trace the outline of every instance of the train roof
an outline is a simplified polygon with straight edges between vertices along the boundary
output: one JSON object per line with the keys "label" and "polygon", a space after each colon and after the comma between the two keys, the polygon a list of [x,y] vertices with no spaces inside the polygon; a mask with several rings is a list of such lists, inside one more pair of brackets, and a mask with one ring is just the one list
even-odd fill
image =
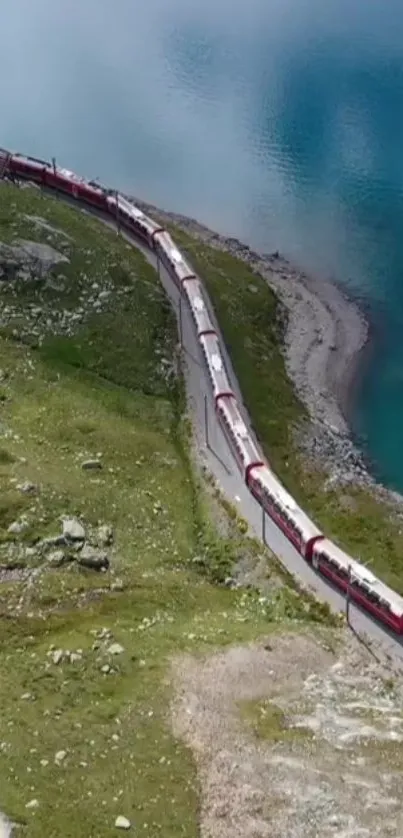
{"label": "train roof", "polygon": [[160,225],[148,216],[134,204],[126,198],[120,193],[116,193],[112,191],[108,197],[108,201],[113,204],[118,203],[118,206],[133,218],[140,222],[146,229],[152,233],[157,230],[161,229]]}
{"label": "train roof", "polygon": [[224,407],[236,432],[241,438],[245,439],[249,436],[249,432],[240,412],[240,410],[235,398],[228,396],[220,400],[220,406]]}
{"label": "train roof", "polygon": [[258,480],[268,492],[288,513],[304,535],[311,537],[322,534],[317,526],[299,506],[268,466],[264,466],[253,473],[253,479]]}
{"label": "train roof", "polygon": [[231,396],[225,396],[219,400],[218,409],[226,413],[229,422],[239,443],[243,448],[249,462],[250,463],[261,461],[261,455],[255,442],[254,441],[250,431],[244,421],[238,404],[235,398]]}
{"label": "train roof", "polygon": [[213,377],[215,396],[221,393],[226,394],[231,390],[231,386],[221,352],[220,345],[216,334],[211,333],[199,336],[199,340],[205,352],[207,361]]}
{"label": "train roof", "polygon": [[192,279],[191,281],[184,283],[184,291],[189,301],[190,306],[196,322],[199,333],[210,330],[215,331],[206,303],[201,282],[196,279]]}
{"label": "train roof", "polygon": [[380,600],[382,600],[387,603],[394,614],[400,617],[403,616],[403,597],[395,592],[373,574],[369,568],[354,559],[330,540],[325,539],[314,546],[314,552],[320,553],[324,552],[343,569],[347,574],[350,566],[351,579],[378,596]]}
{"label": "train roof", "polygon": [[119,193],[115,194],[113,193],[107,198],[110,198],[112,202],[116,203],[117,202],[119,207],[120,207],[134,217],[139,218],[144,218],[144,213],[136,207],[129,201]]}
{"label": "train roof", "polygon": [[166,231],[162,231],[159,235],[159,240],[167,253],[168,256],[175,265],[179,278],[183,278],[189,275],[194,275],[194,271],[175,244],[170,234]]}
{"label": "train roof", "polygon": [[84,178],[69,170],[65,168],[57,167],[56,172],[60,175],[74,182],[82,184],[86,183]]}
{"label": "train roof", "polygon": [[[176,259],[181,258],[181,255],[174,243],[170,234],[166,230],[162,230],[158,237],[159,241],[164,247],[170,255],[175,253]],[[175,260],[173,254],[172,258]]]}
{"label": "train roof", "polygon": [[[25,160],[36,164],[41,167],[45,166],[50,168],[52,164],[48,161],[45,161],[41,159],[32,156],[17,152],[13,152],[11,156],[14,158]],[[2,151],[6,151],[4,148]],[[9,152],[6,153],[9,154]]]}

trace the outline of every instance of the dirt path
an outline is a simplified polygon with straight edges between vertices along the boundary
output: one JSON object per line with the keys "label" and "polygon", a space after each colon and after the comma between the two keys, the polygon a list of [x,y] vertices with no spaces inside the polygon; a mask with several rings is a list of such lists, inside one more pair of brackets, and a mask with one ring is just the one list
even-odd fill
{"label": "dirt path", "polygon": [[8,820],[0,813],[0,838],[10,838],[12,833],[12,830]]}
{"label": "dirt path", "polygon": [[[173,730],[192,750],[198,767],[201,786],[201,838],[286,838],[338,838],[400,838],[403,833],[403,815],[400,804],[403,730],[403,694],[385,675],[384,669],[350,638],[339,659],[312,637],[300,635],[270,638],[268,648],[263,644],[232,648],[205,659],[187,657],[175,660],[173,670],[177,693],[172,709]],[[240,707],[252,712],[255,729],[242,717]]]}

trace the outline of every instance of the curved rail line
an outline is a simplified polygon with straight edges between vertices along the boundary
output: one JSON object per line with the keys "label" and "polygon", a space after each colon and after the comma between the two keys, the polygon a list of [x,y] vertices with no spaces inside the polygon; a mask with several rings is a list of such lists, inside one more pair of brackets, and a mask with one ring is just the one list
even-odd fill
{"label": "curved rail line", "polygon": [[183,256],[166,230],[116,191],[87,180],[50,162],[0,149],[0,179],[31,182],[98,217],[106,224],[113,226],[133,244],[141,249],[152,264],[157,267],[159,277],[176,311],[181,345],[184,353],[189,404],[193,412],[196,434],[203,440],[206,460],[226,495],[240,504],[244,516],[253,530],[272,550],[288,570],[295,575],[335,610],[344,610],[346,596],[357,628],[389,645],[390,652],[403,659],[403,598],[385,585],[364,566],[349,556],[326,537],[289,494],[272,470],[251,430],[250,422],[210,299],[201,279]]}

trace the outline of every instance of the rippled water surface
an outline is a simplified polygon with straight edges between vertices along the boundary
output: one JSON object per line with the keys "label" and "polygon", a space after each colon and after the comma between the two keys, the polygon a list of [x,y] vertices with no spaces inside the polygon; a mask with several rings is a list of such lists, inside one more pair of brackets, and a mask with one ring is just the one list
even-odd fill
{"label": "rippled water surface", "polygon": [[354,413],[355,430],[361,435],[381,477],[403,490],[403,6],[400,0],[252,0],[147,0],[147,4],[134,0],[16,0],[2,9],[0,62],[1,94],[0,144],[43,156],[54,154],[66,165],[115,184],[166,207],[196,216],[221,231],[240,236],[258,248],[282,250],[310,270],[336,277],[366,300],[378,323],[376,354],[360,390]]}

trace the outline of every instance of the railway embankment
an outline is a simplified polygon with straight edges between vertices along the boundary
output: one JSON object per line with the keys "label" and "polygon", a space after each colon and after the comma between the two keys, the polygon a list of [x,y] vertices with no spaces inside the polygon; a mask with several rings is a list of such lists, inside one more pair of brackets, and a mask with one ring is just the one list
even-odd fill
{"label": "railway embankment", "polygon": [[95,220],[33,188],[0,184],[0,672],[0,808],[20,836],[109,836],[124,825],[137,834],[196,837],[201,799],[196,765],[184,742],[173,732],[166,710],[175,689],[169,672],[173,656],[198,653],[291,629],[297,633],[334,622],[327,609],[299,592],[257,543],[249,539],[234,511],[223,502],[214,486],[203,484],[192,466],[184,416],[184,386],[177,362],[177,330],[172,311],[155,272],[136,249]]}
{"label": "railway embankment", "polygon": [[[96,221],[34,189],[0,185],[0,704],[0,830],[23,836],[110,836],[124,829],[128,834],[190,838],[207,832],[215,838],[260,835],[359,835],[400,838],[402,827],[399,791],[402,766],[403,703],[398,666],[339,627],[326,608],[298,590],[269,553],[248,537],[242,520],[209,479],[204,482],[192,459],[184,412],[185,396],[177,352],[177,333],[173,314],[155,273],[133,247]],[[307,470],[296,471],[295,429],[309,418],[289,380],[281,347],[285,315],[265,281],[244,263],[175,230],[207,283],[258,431],[276,468],[306,492]]]}
{"label": "railway embankment", "polygon": [[259,255],[235,239],[219,235],[194,220],[161,210],[136,200],[137,204],[169,226],[174,237],[206,282],[247,406],[268,459],[287,487],[327,534],[359,560],[369,561],[375,572],[396,590],[403,593],[403,537],[401,529],[402,498],[374,481],[351,437],[343,409],[349,388],[368,337],[368,324],[359,307],[331,283],[319,281],[300,272],[277,254]]}

